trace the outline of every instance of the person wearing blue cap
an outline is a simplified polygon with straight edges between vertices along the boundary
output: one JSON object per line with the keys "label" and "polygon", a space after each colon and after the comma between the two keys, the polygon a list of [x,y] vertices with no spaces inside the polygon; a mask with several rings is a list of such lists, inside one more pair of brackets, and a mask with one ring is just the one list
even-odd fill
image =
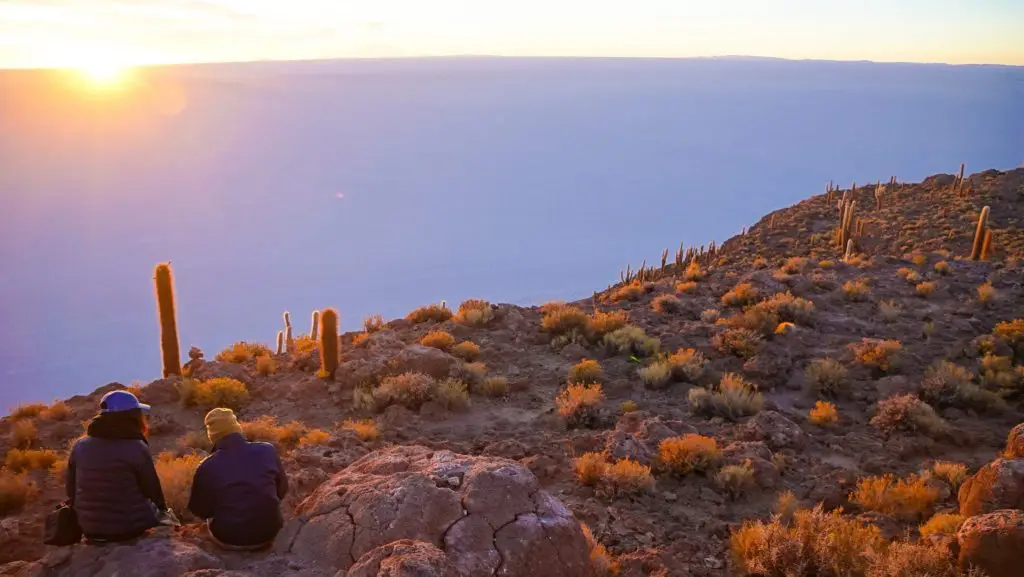
{"label": "person wearing blue cap", "polygon": [[66,488],[70,506],[74,509],[84,536],[91,541],[108,542],[126,541],[141,537],[150,529],[160,525],[168,510],[147,440],[148,430],[146,415],[151,409],[128,391],[118,390],[105,394],[101,400],[99,414],[88,423],[86,435],[75,444],[70,454],[66,476]]}

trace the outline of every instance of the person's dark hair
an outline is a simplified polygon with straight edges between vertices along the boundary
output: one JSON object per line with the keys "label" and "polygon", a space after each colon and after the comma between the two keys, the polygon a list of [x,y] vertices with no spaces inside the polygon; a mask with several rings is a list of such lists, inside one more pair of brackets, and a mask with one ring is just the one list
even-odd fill
{"label": "person's dark hair", "polygon": [[91,436],[112,436],[120,438],[129,438],[137,436],[148,440],[149,432],[148,421],[142,409],[133,409],[133,410],[109,413],[99,413],[88,422],[86,428]]}

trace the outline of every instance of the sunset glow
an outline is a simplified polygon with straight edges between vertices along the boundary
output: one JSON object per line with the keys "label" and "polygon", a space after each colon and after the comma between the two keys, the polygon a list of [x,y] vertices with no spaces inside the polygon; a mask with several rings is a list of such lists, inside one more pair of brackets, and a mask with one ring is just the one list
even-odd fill
{"label": "sunset glow", "polygon": [[109,61],[104,61],[100,60],[73,67],[90,88],[106,91],[115,89],[122,85],[129,67]]}

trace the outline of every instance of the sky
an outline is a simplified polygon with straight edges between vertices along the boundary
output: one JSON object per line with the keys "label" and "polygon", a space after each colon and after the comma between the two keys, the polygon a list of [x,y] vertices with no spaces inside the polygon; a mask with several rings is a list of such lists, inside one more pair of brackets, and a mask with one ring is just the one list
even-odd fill
{"label": "sky", "polygon": [[0,68],[77,67],[100,64],[146,64],[367,57],[399,57],[457,55],[674,57],[740,55],[809,59],[1008,64],[1024,65],[1024,0],[591,0],[215,0],[0,0]]}

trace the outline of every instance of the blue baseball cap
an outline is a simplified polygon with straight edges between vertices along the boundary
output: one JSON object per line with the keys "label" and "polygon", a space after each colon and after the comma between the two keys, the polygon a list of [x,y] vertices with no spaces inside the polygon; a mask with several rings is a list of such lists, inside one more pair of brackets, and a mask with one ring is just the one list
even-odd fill
{"label": "blue baseball cap", "polygon": [[123,412],[133,410],[140,410],[144,412],[149,412],[151,408],[150,405],[140,403],[137,397],[133,394],[124,390],[117,390],[105,394],[101,399],[100,407],[102,413],[108,413]]}

